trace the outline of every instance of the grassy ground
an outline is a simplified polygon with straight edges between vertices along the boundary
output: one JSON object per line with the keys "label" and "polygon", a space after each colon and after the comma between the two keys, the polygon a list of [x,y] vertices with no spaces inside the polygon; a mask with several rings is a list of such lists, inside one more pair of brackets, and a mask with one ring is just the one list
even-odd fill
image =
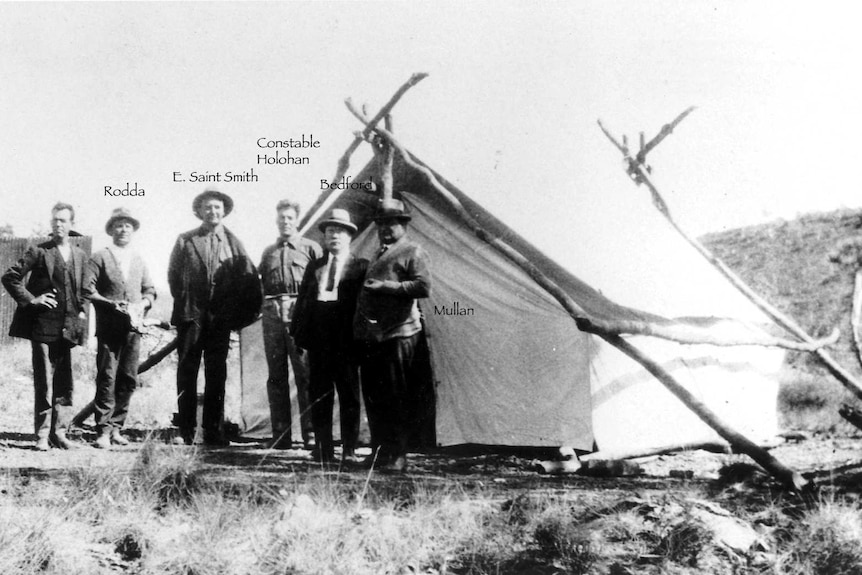
{"label": "grassy ground", "polygon": [[[786,431],[804,431],[814,438],[774,449],[775,456],[819,482],[820,491],[804,497],[785,492],[743,456],[694,452],[639,460],[643,475],[601,479],[577,476],[553,477],[536,475],[530,461],[516,456],[415,456],[407,476],[382,476],[375,472],[315,466],[304,451],[270,453],[253,445],[236,445],[224,451],[168,446],[149,431],[167,429],[174,409],[174,365],[170,360],[144,376],[132,403],[129,422],[135,442],[126,449],[39,454],[29,450],[32,384],[26,345],[3,348],[0,376],[4,400],[0,404],[0,574],[85,574],[112,573],[205,575],[214,574],[436,574],[561,573],[646,574],[749,573],[862,575],[862,460],[858,448],[859,433],[836,413],[842,402],[855,402],[834,380],[799,355],[783,373],[779,396],[780,423]],[[845,321],[850,264],[804,263],[836,243],[836,232],[855,233],[855,214],[814,218],[803,234],[794,222],[731,232],[710,240],[745,275],[761,278],[759,288],[818,335]],[[76,403],[83,406],[92,396],[93,351],[75,351]],[[837,354],[857,371],[851,342],[843,337]],[[227,413],[236,412],[237,394],[233,391]],[[796,286],[782,284],[784,277],[794,277]],[[156,347],[162,342],[150,339],[144,347]],[[763,245],[766,256],[750,248]]]}
{"label": "grassy ground", "polygon": [[[133,400],[130,422],[139,432],[132,447],[108,452],[89,449],[76,453],[37,454],[28,450],[28,441],[0,442],[0,458],[20,462],[0,466],[0,573],[129,573],[152,574],[422,573],[479,574],[504,573],[862,573],[862,528],[856,477],[827,481],[829,489],[807,500],[785,493],[741,456],[705,455],[718,471],[710,474],[698,453],[654,459],[645,477],[606,479],[539,477],[518,457],[428,458],[413,473],[399,477],[313,466],[304,453],[281,455],[245,445],[214,451],[170,446],[143,432],[167,427],[173,409],[173,366],[169,363],[148,374]],[[841,395],[830,380],[795,369],[787,371],[780,398],[784,426],[821,435],[820,450],[835,452],[833,440],[852,432],[833,414]],[[18,345],[0,363],[5,400],[0,406],[0,438],[30,429],[31,384],[26,345]],[[92,397],[93,351],[76,350],[77,398],[79,406]],[[670,480],[666,470],[680,467],[692,461],[693,479]],[[825,463],[824,451],[814,457]]]}

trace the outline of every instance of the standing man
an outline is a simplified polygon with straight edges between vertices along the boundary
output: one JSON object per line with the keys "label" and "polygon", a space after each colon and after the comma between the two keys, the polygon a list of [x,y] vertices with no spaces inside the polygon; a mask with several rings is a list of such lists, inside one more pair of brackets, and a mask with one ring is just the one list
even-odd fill
{"label": "standing man", "polygon": [[403,472],[407,466],[406,452],[411,430],[410,413],[411,398],[416,392],[412,374],[415,352],[421,336],[422,326],[417,299],[428,297],[430,292],[429,260],[425,251],[406,237],[407,225],[411,218],[400,200],[383,200],[374,218],[380,243],[379,253],[369,264],[359,296],[354,323],[354,337],[364,344],[361,363],[362,384],[372,437],[372,445],[378,461],[388,471]]}
{"label": "standing man", "polygon": [[105,231],[112,237],[113,245],[98,252],[91,257],[86,269],[83,291],[96,310],[96,335],[98,339],[95,408],[95,419],[98,436],[94,444],[96,448],[109,448],[111,444],[127,445],[128,441],[120,433],[127,415],[131,397],[137,386],[140,343],[140,329],[144,314],[152,307],[156,292],[146,265],[138,252],[131,247],[133,237],[141,223],[125,208],[116,208],[106,224]]}
{"label": "standing man", "polygon": [[315,242],[299,236],[297,226],[301,208],[298,203],[286,199],[278,202],[276,223],[279,233],[276,243],[266,248],[263,253],[259,269],[261,274],[265,298],[262,325],[268,369],[267,389],[271,416],[272,438],[267,444],[267,448],[286,449],[291,448],[291,408],[289,382],[288,359],[292,365],[296,387],[302,437],[305,448],[310,448],[315,441],[309,405],[309,371],[306,353],[296,345],[290,334],[291,319],[302,279],[308,265],[323,254],[321,247]]}
{"label": "standing man", "polygon": [[40,451],[48,450],[50,444],[65,450],[78,446],[67,438],[66,431],[74,413],[72,409],[73,382],[71,360],[71,347],[82,344],[86,331],[86,317],[81,289],[84,265],[88,259],[84,251],[71,244],[69,237],[78,234],[71,229],[74,224],[74,208],[66,203],[57,203],[51,210],[52,239],[28,249],[22,258],[3,274],[2,283],[18,304],[9,332],[11,336],[31,340],[35,395],[35,430],[37,437],[35,448]]}
{"label": "standing man", "polygon": [[219,447],[229,444],[223,433],[224,400],[227,358],[231,331],[240,329],[255,321],[261,305],[261,288],[257,271],[240,241],[223,225],[222,220],[232,212],[234,203],[228,195],[213,189],[208,189],[195,198],[192,205],[193,214],[202,221],[200,227],[180,235],[171,253],[168,270],[168,280],[174,303],[172,322],[177,326],[178,352],[177,380],[179,437],[175,438],[176,443],[192,444],[196,425],[197,377],[202,355],[205,369],[205,386],[202,424],[205,444]]}
{"label": "standing man", "polygon": [[325,255],[311,263],[306,270],[296,303],[291,331],[297,345],[308,350],[310,369],[310,389],[311,411],[316,441],[312,455],[318,462],[327,463],[334,460],[332,425],[333,421],[334,391],[338,393],[341,421],[342,461],[353,461],[358,440],[360,417],[360,388],[352,326],[358,294],[361,288],[368,262],[357,258],[350,253],[350,242],[357,229],[345,209],[333,209],[328,218],[319,224],[319,228],[324,234]]}

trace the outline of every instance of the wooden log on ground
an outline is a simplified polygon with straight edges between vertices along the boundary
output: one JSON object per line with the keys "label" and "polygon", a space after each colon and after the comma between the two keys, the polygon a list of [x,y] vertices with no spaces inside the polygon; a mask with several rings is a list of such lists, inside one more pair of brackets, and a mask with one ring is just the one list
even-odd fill
{"label": "wooden log on ground", "polygon": [[600,451],[588,454],[580,457],[581,461],[588,461],[594,459],[611,460],[622,459],[633,459],[663,455],[687,451],[695,451],[699,450],[708,451],[714,453],[724,453],[728,454],[733,451],[729,443],[713,441],[711,442],[702,442],[686,443],[634,450],[624,451],[616,451],[606,452]]}

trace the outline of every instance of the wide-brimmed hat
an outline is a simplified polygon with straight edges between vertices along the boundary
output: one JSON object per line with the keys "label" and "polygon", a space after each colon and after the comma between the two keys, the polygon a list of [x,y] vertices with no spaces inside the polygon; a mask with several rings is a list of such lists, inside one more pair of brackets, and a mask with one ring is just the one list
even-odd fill
{"label": "wide-brimmed hat", "polygon": [[113,210],[111,215],[106,224],[105,229],[108,235],[112,235],[112,228],[115,222],[119,220],[128,220],[132,225],[136,232],[140,227],[140,223],[138,219],[134,218],[129,210],[123,207],[120,207]]}
{"label": "wide-brimmed hat", "polygon": [[409,221],[412,219],[404,203],[399,200],[391,199],[389,200],[381,200],[373,219],[376,222],[387,219],[396,219],[402,221]]}
{"label": "wide-brimmed hat", "polygon": [[337,208],[330,211],[327,218],[319,223],[318,227],[322,233],[327,226],[334,225],[342,227],[348,230],[353,234],[355,234],[358,228],[351,221],[349,212],[347,210]]}
{"label": "wide-brimmed hat", "polygon": [[233,201],[229,195],[214,189],[207,189],[195,198],[192,206],[195,216],[201,219],[198,213],[201,204],[207,199],[214,198],[222,201],[224,205],[224,215],[226,216],[230,214],[233,208]]}

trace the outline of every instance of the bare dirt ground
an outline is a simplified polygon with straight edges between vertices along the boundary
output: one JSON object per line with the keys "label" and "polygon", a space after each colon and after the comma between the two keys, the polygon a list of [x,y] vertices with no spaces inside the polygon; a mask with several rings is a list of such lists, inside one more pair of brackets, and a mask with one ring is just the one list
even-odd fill
{"label": "bare dirt ground", "polygon": [[[197,450],[206,477],[218,483],[231,484],[264,483],[276,488],[300,474],[324,474],[344,482],[437,481],[456,481],[465,488],[478,488],[503,493],[525,490],[577,491],[599,491],[609,496],[615,492],[705,489],[709,491],[735,483],[744,483],[768,496],[782,490],[744,455],[712,453],[698,450],[636,459],[642,473],[620,477],[590,477],[572,473],[547,474],[537,471],[535,453],[516,452],[438,451],[411,454],[409,472],[396,476],[368,471],[357,466],[321,465],[313,461],[308,451],[295,444],[295,449],[280,451],[265,449],[258,441],[234,441],[227,447],[181,446],[174,449]],[[53,448],[48,453],[33,450],[33,436],[16,430],[0,429],[0,470],[15,475],[26,475],[34,479],[60,476],[73,469],[111,467],[122,469],[132,467],[145,441],[166,441],[169,431],[130,430],[127,435],[133,442],[128,446],[99,451],[88,444],[96,436],[89,428],[75,434],[82,448],[68,451]],[[787,441],[773,448],[770,452],[781,461],[816,482],[822,490],[839,492],[855,499],[862,490],[862,437],[815,436],[797,441]]]}

